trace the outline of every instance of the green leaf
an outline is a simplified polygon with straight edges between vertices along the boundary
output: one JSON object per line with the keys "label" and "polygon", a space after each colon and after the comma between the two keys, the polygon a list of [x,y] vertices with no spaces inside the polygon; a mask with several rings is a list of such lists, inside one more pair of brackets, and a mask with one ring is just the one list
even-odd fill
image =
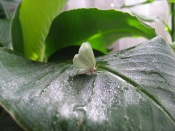
{"label": "green leaf", "polygon": [[136,16],[140,19],[145,22],[155,22],[159,20],[159,18],[157,17],[153,17],[144,15],[140,15],[140,14],[135,12],[131,12],[132,14]]}
{"label": "green leaf", "polygon": [[0,43],[2,46],[9,47],[11,43],[11,29],[10,31],[11,25],[11,20],[4,19],[0,19]]}
{"label": "green leaf", "polygon": [[21,0],[1,0],[0,2],[0,6],[1,5],[3,10],[2,13],[4,14],[7,19],[12,19],[14,15],[15,11]]}
{"label": "green leaf", "polygon": [[122,7],[121,5],[121,8],[130,8],[135,7],[140,5],[149,4],[153,2],[155,2],[155,0],[147,0],[145,1],[144,1],[140,3],[133,4],[129,5],[125,5],[125,3]]}
{"label": "green leaf", "polygon": [[72,64],[60,63],[41,63],[30,61],[16,54],[12,51],[1,48],[0,53],[0,104],[22,125],[24,129],[32,131],[49,131],[51,130],[56,131],[61,130],[72,131],[80,130],[89,131],[105,131],[128,130],[157,131],[162,130],[173,131],[175,128],[175,60],[175,54],[163,39],[159,36],[149,41],[137,46],[112,54],[97,58],[98,68],[98,72],[88,75],[78,75],[76,70]]}
{"label": "green leaf", "polygon": [[[41,0],[23,0],[21,4],[18,8],[18,10],[16,14],[15,19],[13,22],[13,26],[16,26],[15,29],[17,27],[19,31],[20,29],[19,36],[18,38],[17,34],[16,36],[17,32],[12,31],[13,39],[14,49],[19,52],[24,52],[25,56],[30,59],[34,60],[43,61],[45,53],[45,40],[50,28],[50,26],[53,20],[61,11],[67,0],[51,0],[53,1],[47,0],[43,0],[41,3]],[[20,40],[20,43],[16,43],[19,42]]]}
{"label": "green leaf", "polygon": [[108,51],[107,49],[109,45],[110,45],[115,41],[120,38],[128,36],[136,37],[141,36],[148,38],[152,38],[156,36],[155,31],[154,29],[146,26],[139,21],[135,16],[131,16],[130,14],[121,12],[122,11],[110,10],[87,9],[77,9],[75,10],[67,11],[60,14],[53,22],[50,31],[46,40],[46,53],[48,57],[56,51],[69,46],[77,45],[81,45],[83,42],[88,41],[90,42],[93,48],[103,53],[107,53]]}
{"label": "green leaf", "polygon": [[175,53],[175,41],[171,43],[170,46],[173,50]]}
{"label": "green leaf", "polygon": [[19,7],[17,9],[14,17],[12,23],[11,31],[12,35],[12,39],[13,49],[19,53],[24,55],[25,54],[24,51],[23,37],[22,30],[19,17],[20,11],[19,13],[20,9],[20,4]]}
{"label": "green leaf", "polygon": [[175,0],[168,0],[168,2],[173,3],[175,3]]}

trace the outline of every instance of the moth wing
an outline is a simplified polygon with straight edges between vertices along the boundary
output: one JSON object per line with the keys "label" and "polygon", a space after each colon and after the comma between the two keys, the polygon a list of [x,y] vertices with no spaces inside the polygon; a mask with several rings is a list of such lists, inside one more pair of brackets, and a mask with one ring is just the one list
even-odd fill
{"label": "moth wing", "polygon": [[96,62],[92,48],[90,44],[88,43],[90,42],[84,42],[81,46],[79,50],[79,57],[82,61],[83,59],[84,64],[88,65],[89,68],[94,68],[96,64]]}
{"label": "moth wing", "polygon": [[79,50],[79,54],[76,54],[73,60],[74,66],[79,69],[90,69],[95,67],[96,62],[93,51],[91,46],[88,42],[84,42],[81,46]]}
{"label": "moth wing", "polygon": [[80,69],[89,69],[88,65],[87,65],[79,58],[79,54],[76,54],[73,59],[73,63],[75,67],[75,68]]}

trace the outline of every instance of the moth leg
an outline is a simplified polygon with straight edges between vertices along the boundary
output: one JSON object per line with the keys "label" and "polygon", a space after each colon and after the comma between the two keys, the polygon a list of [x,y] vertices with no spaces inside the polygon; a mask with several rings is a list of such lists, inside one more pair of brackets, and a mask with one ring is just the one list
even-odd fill
{"label": "moth leg", "polygon": [[83,70],[78,72],[78,74],[88,74],[89,75],[95,72],[97,70],[95,68],[91,68],[89,69]]}

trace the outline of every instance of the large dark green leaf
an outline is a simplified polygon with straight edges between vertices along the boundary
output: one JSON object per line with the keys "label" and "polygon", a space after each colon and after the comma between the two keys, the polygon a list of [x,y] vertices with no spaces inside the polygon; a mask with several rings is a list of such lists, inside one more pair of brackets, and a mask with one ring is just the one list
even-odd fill
{"label": "large dark green leaf", "polygon": [[[12,29],[13,45],[14,49],[19,52],[25,54],[26,57],[33,60],[43,61],[45,53],[45,41],[46,37],[48,34],[51,24],[53,20],[62,10],[67,0],[52,0],[52,2],[49,0],[42,0],[44,1],[38,0],[23,0],[18,8],[16,13],[15,16],[12,27],[15,31],[13,31]],[[15,32],[18,30],[19,30],[19,32]]]}
{"label": "large dark green leaf", "polygon": [[27,130],[47,131],[52,130],[68,130],[73,131],[80,130],[101,131],[105,130],[114,131],[131,130],[138,131],[136,130],[148,131],[152,130],[156,131],[163,130],[173,131],[175,127],[175,57],[174,53],[171,49],[161,37],[157,37],[149,41],[135,47],[112,54],[97,58],[99,71],[90,75],[78,75],[72,64],[60,63],[48,63],[48,64],[33,62],[26,59],[6,49],[0,49],[0,104]]}
{"label": "large dark green leaf", "polygon": [[76,9],[78,10],[73,10],[64,12],[57,17],[53,22],[50,31],[46,40],[46,52],[47,56],[49,56],[54,52],[62,48],[69,46],[77,45],[81,45],[82,43],[83,42],[88,41],[92,44],[93,48],[100,51],[104,53],[107,53],[107,47],[113,43],[116,40],[120,38],[128,36],[132,36],[136,37],[141,36],[148,38],[152,38],[156,35],[154,29],[146,26],[139,21],[136,17],[129,14],[114,10],[108,10],[88,9]]}

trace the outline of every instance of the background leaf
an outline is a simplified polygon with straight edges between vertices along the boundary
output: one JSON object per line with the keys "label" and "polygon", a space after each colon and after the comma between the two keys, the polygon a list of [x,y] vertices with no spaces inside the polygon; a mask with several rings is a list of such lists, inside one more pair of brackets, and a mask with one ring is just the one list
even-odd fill
{"label": "background leaf", "polygon": [[0,19],[0,43],[2,46],[9,47],[11,43],[11,32],[10,27],[11,29],[11,22],[13,21],[5,19]]}
{"label": "background leaf", "polygon": [[137,6],[147,4],[149,4],[156,1],[154,0],[148,0],[138,3],[129,5],[125,5],[125,3],[122,7],[121,5],[121,8],[131,8]]}
{"label": "background leaf", "polygon": [[[60,13],[66,2],[66,0],[52,0],[52,3],[48,0],[43,0],[42,2],[39,0],[23,0],[16,14],[15,18],[16,18],[13,22],[14,29],[17,25],[17,29],[21,31],[20,32],[19,37],[15,36],[16,32],[12,32],[13,38],[13,46],[15,50],[21,53],[24,53],[26,57],[30,59],[35,60],[43,61],[44,57],[45,49],[45,40],[51,25],[53,19]],[[22,47],[22,51],[20,47]],[[21,43],[16,43],[19,42]]]}
{"label": "background leaf", "polygon": [[90,75],[77,75],[77,71],[71,64],[61,63],[39,63],[27,60],[24,58],[9,50],[1,48],[0,53],[0,104],[22,125],[24,129],[32,131],[33,130],[41,131],[56,130],[89,130],[93,131],[100,130],[141,130],[145,131],[152,130],[156,131],[163,130],[173,131],[175,128],[175,101],[175,56],[173,51],[161,37],[156,37],[156,38],[137,46],[112,54],[97,58],[98,68],[98,72]]}
{"label": "background leaf", "polygon": [[175,0],[168,0],[168,2],[173,3],[175,3]]}
{"label": "background leaf", "polygon": [[130,14],[121,12],[120,11],[110,10],[87,9],[78,9],[74,10],[68,11],[62,13],[58,16],[56,18],[53,22],[50,31],[46,40],[46,53],[48,57],[56,51],[69,46],[77,45],[81,45],[84,41],[89,41],[93,47],[95,49],[102,52],[103,53],[107,53],[108,51],[107,49],[109,45],[110,45],[116,40],[120,38],[128,36],[135,37],[142,36],[148,38],[152,38],[156,36],[155,31],[154,29],[146,26],[139,21],[135,16],[131,16]]}
{"label": "background leaf", "polygon": [[170,46],[173,50],[175,53],[175,42],[172,42],[170,45]]}
{"label": "background leaf", "polygon": [[0,3],[0,15],[1,13],[0,17],[2,14],[2,17],[8,19],[12,19],[14,15],[16,9],[21,1],[22,0],[1,0]]}

